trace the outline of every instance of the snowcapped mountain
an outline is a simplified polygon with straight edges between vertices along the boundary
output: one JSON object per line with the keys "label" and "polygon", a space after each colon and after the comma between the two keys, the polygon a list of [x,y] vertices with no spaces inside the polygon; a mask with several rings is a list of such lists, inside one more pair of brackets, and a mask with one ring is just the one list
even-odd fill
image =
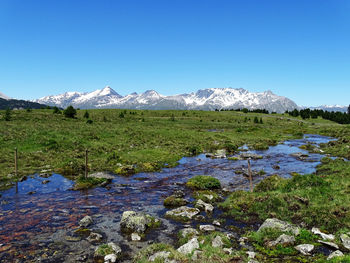
{"label": "snowcapped mountain", "polygon": [[7,100],[11,99],[11,98],[0,92],[0,98]]}
{"label": "snowcapped mountain", "polygon": [[323,105],[315,107],[310,107],[310,109],[320,109],[326,111],[331,111],[329,112],[333,111],[338,112],[336,111],[343,112],[347,112],[348,108],[348,106],[336,105]]}
{"label": "snowcapped mountain", "polygon": [[136,109],[152,109],[156,110],[167,109],[188,109],[201,110],[232,109],[244,108],[253,109],[265,109],[272,112],[283,112],[287,110],[292,110],[299,107],[291,100],[285,97],[278,96],[269,91],[254,93],[241,88],[240,89],[226,88],[215,88],[199,90],[193,93],[168,96],[162,95],[153,90],[148,90],[140,94],[134,93],[124,96],[120,95],[108,86],[103,89],[88,93],[68,92],[60,95],[44,97],[34,101],[36,102],[64,108],[70,105],[83,109],[98,108],[113,108]]}

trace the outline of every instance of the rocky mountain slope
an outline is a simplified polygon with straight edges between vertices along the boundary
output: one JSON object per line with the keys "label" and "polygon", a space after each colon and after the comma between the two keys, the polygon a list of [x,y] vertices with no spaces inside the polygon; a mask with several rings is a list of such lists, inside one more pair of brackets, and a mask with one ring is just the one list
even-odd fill
{"label": "rocky mountain slope", "polygon": [[158,110],[167,109],[175,109],[184,110],[188,109],[199,110],[232,109],[244,108],[253,109],[265,109],[274,112],[283,112],[287,110],[292,110],[299,107],[293,101],[285,97],[278,96],[269,91],[253,93],[241,88],[240,89],[226,88],[215,88],[199,90],[193,93],[168,96],[162,95],[153,90],[148,90],[140,94],[134,93],[124,96],[122,96],[108,86],[103,89],[87,93],[73,92],[67,92],[63,94],[52,96],[48,96],[35,100],[35,102],[64,108],[70,105],[83,109],[104,108],[146,109]]}

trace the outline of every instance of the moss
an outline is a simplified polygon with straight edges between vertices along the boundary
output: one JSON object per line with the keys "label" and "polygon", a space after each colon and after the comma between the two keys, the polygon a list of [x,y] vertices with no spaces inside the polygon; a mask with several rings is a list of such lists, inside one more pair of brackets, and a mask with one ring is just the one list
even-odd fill
{"label": "moss", "polygon": [[96,250],[94,256],[97,257],[103,257],[109,254],[113,254],[114,252],[114,251],[111,246],[110,246],[107,244],[102,244],[104,245],[100,245]]}
{"label": "moss", "polygon": [[192,178],[188,181],[186,185],[191,188],[194,189],[201,190],[220,189],[221,187],[220,181],[212,176],[199,175]]}
{"label": "moss", "polygon": [[79,176],[74,187],[74,190],[80,190],[92,188],[98,185],[99,185],[104,182],[108,180],[104,178],[99,178],[89,177],[85,178],[85,176]]}
{"label": "moss", "polygon": [[[133,263],[149,263],[148,258],[158,252],[164,251],[166,252],[170,252],[169,259],[173,259],[180,262],[185,262],[186,258],[185,256],[181,254],[177,251],[170,245],[162,243],[155,243],[143,249],[136,254],[133,259]],[[153,262],[160,263],[164,261],[160,259],[157,259]]]}
{"label": "moss", "polygon": [[278,175],[272,175],[268,177],[267,177],[255,186],[254,190],[255,192],[259,192],[274,191],[281,187],[285,182],[286,180],[282,178]]}
{"label": "moss", "polygon": [[[197,200],[201,199],[203,201],[207,203],[214,203],[219,201],[223,199],[222,198],[217,192],[210,190],[200,190],[193,192],[192,197]],[[209,197],[211,196],[212,198]]]}
{"label": "moss", "polygon": [[177,207],[182,206],[187,204],[187,201],[183,198],[179,198],[173,195],[168,197],[164,200],[164,206],[171,207]]}

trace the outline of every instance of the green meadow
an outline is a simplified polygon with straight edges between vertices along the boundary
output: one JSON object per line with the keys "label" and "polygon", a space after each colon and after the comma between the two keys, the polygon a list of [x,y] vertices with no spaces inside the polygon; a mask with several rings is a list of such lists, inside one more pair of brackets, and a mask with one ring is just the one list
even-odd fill
{"label": "green meadow", "polygon": [[[196,155],[202,152],[225,148],[230,152],[245,144],[257,149],[263,149],[287,139],[299,137],[304,133],[333,134],[347,129],[342,126],[320,119],[305,121],[285,115],[246,113],[230,111],[217,112],[199,111],[159,111],[137,110],[89,110],[89,120],[84,118],[85,110],[79,110],[76,119],[67,118],[62,114],[54,114],[52,110],[17,110],[11,111],[11,121],[4,121],[5,111],[0,111],[0,177],[5,178],[14,172],[14,149],[18,147],[18,171],[20,176],[37,172],[50,166],[55,172],[71,175],[83,174],[85,149],[89,149],[89,171],[110,171],[120,173],[158,170],[162,167],[169,166],[174,166],[179,159],[184,156]],[[255,117],[263,121],[258,123],[253,122]]]}

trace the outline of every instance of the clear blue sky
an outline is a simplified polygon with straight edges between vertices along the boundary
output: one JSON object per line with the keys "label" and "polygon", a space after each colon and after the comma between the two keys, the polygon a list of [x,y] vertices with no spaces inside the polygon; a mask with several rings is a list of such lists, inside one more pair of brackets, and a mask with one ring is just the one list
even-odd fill
{"label": "clear blue sky", "polygon": [[244,88],[253,92],[271,90],[276,94],[292,98],[298,105],[350,104],[350,0],[243,0],[239,1],[231,0],[110,0],[56,0],[25,0],[0,0],[0,92],[15,98],[31,99],[71,91],[91,91],[109,85],[119,93],[125,95],[134,91],[139,93],[151,88],[165,95],[193,92],[197,89],[223,87]]}

